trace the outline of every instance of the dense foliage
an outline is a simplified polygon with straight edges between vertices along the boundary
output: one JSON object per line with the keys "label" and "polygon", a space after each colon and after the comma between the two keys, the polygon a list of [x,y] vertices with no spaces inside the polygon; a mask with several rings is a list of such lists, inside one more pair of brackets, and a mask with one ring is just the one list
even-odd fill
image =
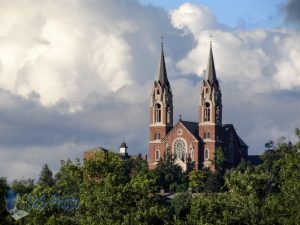
{"label": "dense foliage", "polygon": [[[93,158],[87,159],[82,163],[78,160],[74,161],[61,161],[60,171],[53,177],[50,169],[45,165],[38,181],[35,185],[32,180],[14,181],[10,187],[20,194],[18,201],[18,208],[24,209],[31,214],[22,220],[22,224],[56,224],[112,225],[117,224],[151,224],[155,225],[164,224],[190,224],[194,225],[223,224],[260,224],[264,225],[273,224],[300,224],[300,132],[297,128],[296,133],[299,140],[294,144],[281,138],[277,143],[272,142],[266,143],[266,151],[262,156],[262,163],[256,167],[244,161],[237,167],[231,169],[226,167],[226,159],[220,148],[217,152],[215,158],[216,172],[201,170],[190,170],[183,172],[175,163],[175,156],[169,152],[163,156],[155,170],[149,171],[146,164],[141,157],[124,160],[114,153],[110,152],[98,152]],[[0,177],[0,224],[5,225],[20,223],[13,221],[5,210],[4,191],[8,186],[6,179]],[[78,205],[69,205],[78,199]],[[162,194],[162,190],[171,194]]]}

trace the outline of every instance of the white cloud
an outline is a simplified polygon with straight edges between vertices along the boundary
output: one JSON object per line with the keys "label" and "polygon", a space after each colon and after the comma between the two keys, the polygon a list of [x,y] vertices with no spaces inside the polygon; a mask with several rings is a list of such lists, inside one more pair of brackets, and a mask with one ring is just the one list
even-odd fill
{"label": "white cloud", "polygon": [[[51,105],[62,98],[72,101],[82,101],[92,89],[104,93],[114,91],[127,84],[131,83],[130,75],[132,60],[130,47],[123,36],[135,30],[134,25],[120,17],[110,20],[102,16],[108,17],[114,8],[103,8],[95,2],[89,4],[82,1],[45,1],[33,1],[22,1],[17,4],[12,3],[2,4],[2,11],[8,12],[0,15],[0,20],[4,25],[1,32],[0,57],[2,67],[0,81],[0,86],[5,89],[21,95],[26,96],[33,91],[39,94],[41,102],[45,105]],[[93,8],[96,4],[97,9]]]}
{"label": "white cloud", "polygon": [[180,29],[186,29],[194,34],[197,34],[207,29],[212,29],[217,28],[218,24],[214,15],[207,7],[199,5],[197,6],[193,4],[189,3],[186,3],[182,5],[177,9],[171,12],[172,22],[174,26]]}
{"label": "white cloud", "polygon": [[224,121],[235,125],[242,138],[250,145],[250,153],[261,153],[264,142],[285,134],[291,136],[295,125],[300,124],[298,115],[300,110],[298,102],[300,81],[299,76],[300,55],[299,32],[285,29],[275,29],[235,30],[217,21],[213,13],[206,7],[187,3],[172,12],[168,12],[160,8],[140,5],[138,1],[100,0],[83,1],[85,0],[37,1],[32,0],[10,1],[0,0],[0,164],[1,176],[7,176],[11,179],[19,177],[35,177],[43,164],[47,162],[53,169],[57,170],[59,159],[81,155],[86,148],[102,145],[116,149],[124,135],[129,146],[129,150],[134,153],[148,151],[148,124],[149,96],[157,68],[160,46],[160,36],[164,35],[164,47],[169,78],[173,90],[175,111],[174,116],[176,122],[179,114],[183,114],[183,119],[197,121],[198,117],[197,109],[202,72],[206,67],[209,48],[209,34],[213,34],[213,47],[217,73],[223,93]]}
{"label": "white cloud", "polygon": [[[214,19],[214,17],[205,7],[189,4],[184,4],[176,10],[171,13],[172,22],[176,28],[188,28],[194,36],[197,44],[177,65],[180,70],[185,74],[195,73],[202,76],[202,72],[206,67],[210,32],[213,34],[213,46],[216,66],[220,79],[227,82],[234,81],[239,81],[242,88],[249,87],[249,83],[268,83],[265,92],[269,92],[271,87],[279,89],[292,89],[300,86],[300,77],[299,58],[300,47],[297,43],[299,39],[300,32],[291,30],[281,29],[257,29],[250,31],[237,30],[235,31],[226,29]],[[255,87],[258,87],[257,93],[264,90],[260,87],[256,85],[250,89],[254,91]]]}

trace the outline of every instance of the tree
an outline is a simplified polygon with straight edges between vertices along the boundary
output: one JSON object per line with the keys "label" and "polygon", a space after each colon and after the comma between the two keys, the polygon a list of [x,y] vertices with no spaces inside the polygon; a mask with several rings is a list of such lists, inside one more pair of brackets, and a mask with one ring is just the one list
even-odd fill
{"label": "tree", "polygon": [[216,170],[215,171],[205,170],[206,175],[205,184],[205,191],[208,192],[212,192],[216,193],[224,190],[222,190],[222,189],[224,185],[224,175],[226,171],[226,158],[222,148],[218,147],[215,152],[214,160],[212,162],[215,166]]}
{"label": "tree", "polygon": [[[175,164],[176,157],[168,150],[154,171],[149,171],[141,158],[124,160],[112,152],[98,152],[93,158],[85,159],[83,166],[79,160],[73,161],[61,161],[61,166],[52,186],[40,181],[29,194],[25,181],[14,181],[12,186],[24,192],[21,196],[17,206],[31,212],[22,222],[28,225],[74,225],[78,224],[89,225],[103,224],[112,225],[139,225],[160,224],[191,225],[210,224],[225,225],[256,224],[260,225],[277,224],[298,224],[300,220],[300,132],[297,128],[296,133],[299,140],[293,144],[281,138],[275,145],[262,156],[262,164],[256,166],[243,162],[237,167],[229,170],[224,163],[225,159],[217,150],[215,161],[216,171],[202,170],[192,170],[187,174],[182,172],[180,167]],[[59,194],[62,198],[72,194],[80,198],[80,205],[78,210],[64,210],[59,207],[61,203],[50,204],[49,199],[54,194]],[[0,224],[15,224],[6,211],[3,196],[4,190],[8,188],[6,179],[0,177]],[[171,200],[159,194],[160,187],[172,190],[176,189],[176,193]],[[179,187],[184,187],[187,177],[189,181],[189,185],[196,193],[178,193]],[[52,173],[47,172],[48,176],[52,177]],[[27,210],[31,206],[35,206]]]}
{"label": "tree", "polygon": [[218,147],[215,152],[214,160],[213,162],[216,168],[216,172],[220,173],[221,176],[223,176],[225,172],[226,168],[226,155],[224,153],[223,149],[220,147]]}
{"label": "tree", "polygon": [[[270,172],[273,177],[273,185],[276,185],[276,191],[271,192],[270,196],[266,200],[263,209],[265,224],[297,224],[300,220],[300,196],[299,192],[300,188],[300,134],[299,129],[296,129],[295,133],[299,140],[293,145],[288,142],[279,142],[274,151],[272,157],[273,161],[265,157],[268,164],[264,164],[263,167]],[[277,215],[270,218],[270,213]],[[269,168],[266,166],[269,165]]]}
{"label": "tree", "polygon": [[24,180],[25,179],[21,180],[14,180],[11,184],[11,188],[17,193],[23,195],[21,194],[29,193],[33,190],[35,185],[34,184],[34,179],[28,179]]}
{"label": "tree", "polygon": [[99,151],[101,152],[96,152],[94,156],[92,158],[88,158],[84,159],[83,171],[85,179],[100,180],[108,176],[115,176],[115,179],[118,179],[118,182],[122,183],[126,183],[129,180],[128,171],[127,165],[125,161],[120,158],[117,154],[111,151],[105,152],[103,152]]}
{"label": "tree", "polygon": [[183,192],[185,193],[180,193],[175,195],[171,200],[171,205],[177,218],[182,219],[180,220],[185,220],[187,216],[190,212],[191,205],[192,199],[192,194],[187,192]]}
{"label": "tree", "polygon": [[207,172],[206,172],[202,170],[194,170],[189,173],[189,186],[192,190],[194,192],[202,192],[206,190]]}
{"label": "tree", "polygon": [[43,167],[41,172],[39,176],[38,183],[39,185],[52,186],[53,186],[55,182],[54,181],[52,172],[49,168],[47,164],[46,163]]}
{"label": "tree", "polygon": [[73,200],[79,200],[80,191],[83,180],[83,169],[79,159],[73,161],[69,160],[61,161],[61,166],[59,171],[55,177],[56,182],[52,186],[47,185],[43,182],[38,183],[34,188],[31,193],[23,195],[18,203],[20,209],[30,212],[28,216],[24,218],[25,224],[30,224],[34,225],[38,224],[57,225],[57,224],[70,225],[78,224],[76,217],[76,212],[75,208],[77,203]]}
{"label": "tree", "polygon": [[69,159],[65,161],[61,159],[61,166],[59,172],[55,175],[56,184],[55,188],[61,193],[69,195],[70,194],[79,194],[80,190],[80,187],[83,181],[83,175],[84,175],[82,166],[79,159],[76,159],[74,162]]}
{"label": "tree", "polygon": [[7,182],[6,178],[2,177],[0,177],[0,224],[11,224],[10,221],[9,217],[8,219],[8,214],[6,210],[6,205],[4,197],[5,196],[5,192],[9,187],[7,183]]}
{"label": "tree", "polygon": [[174,190],[175,192],[177,184],[181,184],[185,181],[182,171],[181,167],[175,164],[176,157],[175,155],[171,153],[170,149],[168,149],[158,163],[157,166],[154,171],[158,178],[157,183],[158,185],[167,191],[169,191],[171,187],[173,192]]}
{"label": "tree", "polygon": [[133,159],[131,159],[131,174],[134,175],[145,172],[147,173],[148,169],[148,165],[146,160],[143,159],[141,154],[139,154],[137,158]]}
{"label": "tree", "polygon": [[188,220],[189,224],[220,224],[220,220],[222,219],[222,209],[224,208],[223,203],[218,197],[217,195],[200,195],[198,196],[193,198],[193,200],[191,206],[191,212],[189,216],[188,215]]}
{"label": "tree", "polygon": [[165,207],[158,194],[156,194],[158,190],[156,186],[157,177],[154,172],[147,171],[138,174],[127,179],[125,172],[126,163],[119,159],[117,155],[112,152],[110,156],[106,156],[101,154],[90,160],[86,160],[84,166],[85,178],[80,189],[80,208],[77,214],[78,221],[82,224],[113,224],[154,224],[163,224],[169,220],[167,208]]}
{"label": "tree", "polygon": [[185,174],[189,174],[190,172],[195,170],[195,162],[193,161],[192,160],[189,156],[187,159],[187,170],[186,168]]}

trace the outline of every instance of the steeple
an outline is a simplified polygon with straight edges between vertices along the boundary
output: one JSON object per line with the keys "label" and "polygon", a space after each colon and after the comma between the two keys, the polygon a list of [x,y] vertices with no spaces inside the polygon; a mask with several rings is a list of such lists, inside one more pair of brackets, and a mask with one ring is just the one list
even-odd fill
{"label": "steeple", "polygon": [[215,67],[214,62],[213,54],[212,49],[212,45],[210,42],[210,49],[208,61],[206,74],[205,79],[205,81],[208,81],[211,85],[215,84],[218,88],[219,85],[216,75]]}
{"label": "steeple", "polygon": [[173,126],[173,97],[170,83],[168,82],[166,67],[164,57],[163,45],[161,42],[161,54],[155,81],[154,80],[153,86],[150,97],[150,121],[149,144],[149,148],[150,156],[149,167],[154,168],[164,153],[167,145],[161,143],[161,142],[171,130]]}
{"label": "steeple", "polygon": [[169,89],[170,87],[170,86],[167,76],[166,66],[165,64],[163,48],[163,43],[161,43],[161,50],[160,61],[158,66],[157,77],[157,82],[159,82],[162,86],[166,85]]}

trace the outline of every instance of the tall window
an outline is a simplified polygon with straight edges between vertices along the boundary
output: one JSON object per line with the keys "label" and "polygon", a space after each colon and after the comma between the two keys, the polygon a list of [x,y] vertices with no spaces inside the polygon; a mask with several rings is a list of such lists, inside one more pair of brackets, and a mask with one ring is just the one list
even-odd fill
{"label": "tall window", "polygon": [[194,158],[194,150],[192,149],[190,149],[190,158],[193,162]]}
{"label": "tall window", "polygon": [[155,109],[155,122],[161,122],[161,105],[160,104],[156,104]]}
{"label": "tall window", "polygon": [[204,105],[204,122],[206,122],[210,121],[210,105],[207,101]]}
{"label": "tall window", "polygon": [[159,161],[160,159],[160,151],[161,150],[157,149],[155,151],[155,161]]}
{"label": "tall window", "polygon": [[205,132],[204,134],[204,138],[207,139],[211,138],[210,137],[210,133],[209,132]]}
{"label": "tall window", "polygon": [[206,149],[204,151],[204,159],[207,160],[209,159],[209,151],[210,150]]}
{"label": "tall window", "polygon": [[172,108],[168,107],[167,112],[167,123],[170,123],[171,119],[171,109]]}
{"label": "tall window", "polygon": [[174,143],[174,152],[177,157],[184,161],[184,157],[186,149],[186,147],[184,141],[180,139],[177,139]]}
{"label": "tall window", "polygon": [[161,139],[160,138],[160,133],[155,133],[154,135],[154,139],[157,140]]}

